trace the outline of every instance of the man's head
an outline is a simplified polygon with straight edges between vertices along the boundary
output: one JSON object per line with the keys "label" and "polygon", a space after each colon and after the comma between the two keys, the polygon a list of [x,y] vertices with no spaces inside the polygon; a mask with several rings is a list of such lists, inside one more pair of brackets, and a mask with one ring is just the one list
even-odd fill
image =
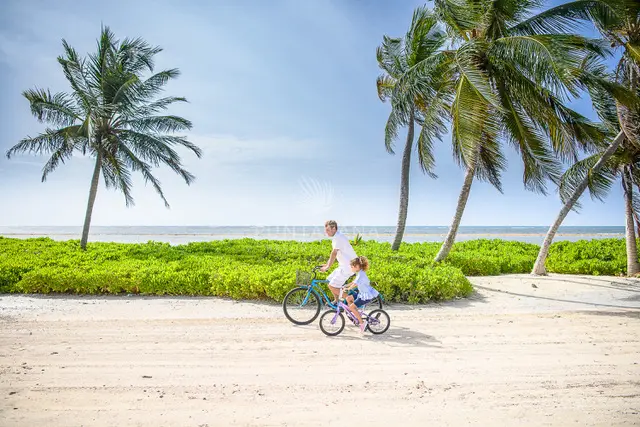
{"label": "man's head", "polygon": [[329,220],[325,222],[325,232],[329,237],[333,237],[337,231],[338,230],[338,226],[336,221],[332,220]]}

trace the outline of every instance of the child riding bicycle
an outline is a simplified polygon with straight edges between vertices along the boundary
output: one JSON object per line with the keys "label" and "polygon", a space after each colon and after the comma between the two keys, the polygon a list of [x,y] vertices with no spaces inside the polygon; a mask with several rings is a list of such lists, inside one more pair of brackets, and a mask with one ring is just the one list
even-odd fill
{"label": "child riding bicycle", "polygon": [[359,256],[350,261],[350,265],[352,272],[356,274],[356,277],[351,284],[346,286],[344,290],[351,291],[346,298],[349,309],[357,319],[361,331],[363,334],[368,323],[362,319],[359,309],[374,299],[380,294],[372,287],[366,273],[369,267],[369,262],[367,258],[363,256]]}

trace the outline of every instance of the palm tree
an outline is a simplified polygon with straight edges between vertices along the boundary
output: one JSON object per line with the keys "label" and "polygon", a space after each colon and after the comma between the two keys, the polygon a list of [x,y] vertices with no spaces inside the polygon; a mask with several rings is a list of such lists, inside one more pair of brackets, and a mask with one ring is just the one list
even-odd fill
{"label": "palm tree", "polygon": [[[610,44],[612,48],[622,51],[621,57],[616,68],[615,81],[626,87],[631,94],[640,95],[640,3],[622,1],[609,4],[594,2],[596,6],[590,6],[590,2],[580,2],[571,3],[563,9],[559,7],[549,13],[549,17],[556,20],[558,26],[564,26],[561,17],[568,13],[581,19],[590,19],[603,36]],[[606,165],[625,139],[638,144],[640,132],[636,124],[640,123],[636,101],[632,99],[622,100],[626,96],[618,91],[615,102],[611,100],[612,84],[602,84],[604,79],[600,79],[600,84],[588,84],[587,88],[591,95],[599,115],[606,124],[617,133],[607,148],[600,152],[600,158],[592,164],[591,173],[584,176],[582,180],[571,187],[574,192],[565,195],[564,204],[554,222],[550,227],[542,244],[532,271],[534,275],[546,275],[545,263],[552,241],[560,226],[589,184],[589,174],[595,174]]]}
{"label": "palm tree", "polygon": [[604,137],[602,130],[564,104],[569,98],[578,94],[582,86],[578,71],[585,58],[594,53],[602,55],[606,52],[601,45],[584,37],[547,30],[545,12],[532,16],[532,11],[541,2],[534,0],[435,0],[435,12],[444,24],[450,39],[450,45],[455,46],[450,62],[455,76],[455,94],[451,109],[452,139],[455,158],[466,171],[452,224],[435,261],[444,261],[452,248],[474,179],[486,180],[501,192],[501,173],[506,166],[502,144],[506,143],[516,149],[524,164],[523,180],[526,189],[546,195],[548,181],[560,182],[562,160],[577,159],[579,153]]}
{"label": "palm tree", "polygon": [[616,151],[598,170],[593,171],[593,165],[603,158],[603,152],[597,153],[573,164],[565,173],[561,181],[560,192],[563,201],[574,194],[576,187],[586,180],[589,192],[593,199],[603,200],[614,182],[619,179],[622,186],[625,205],[626,227],[627,276],[634,276],[640,272],[640,265],[638,258],[635,226],[634,221],[640,211],[640,195],[634,191],[634,186],[640,189],[640,145],[632,144],[626,139]]}
{"label": "palm tree", "polygon": [[450,92],[447,88],[450,84],[445,77],[446,69],[442,67],[443,62],[434,58],[446,39],[446,35],[439,28],[436,17],[425,7],[419,7],[414,12],[411,25],[404,39],[384,36],[382,45],[377,49],[377,59],[379,66],[384,72],[377,80],[377,88],[379,97],[383,102],[390,101],[392,107],[385,129],[385,145],[388,152],[394,154],[393,146],[400,127],[407,126],[408,130],[402,160],[400,201],[396,233],[391,250],[398,250],[402,241],[406,223],[409,197],[409,176],[414,138],[414,127],[416,123],[421,125],[417,148],[421,170],[436,179],[434,172],[435,162],[433,151],[433,143],[435,139],[440,139],[446,128],[445,122],[446,114],[445,106]]}
{"label": "palm tree", "polygon": [[103,28],[98,44],[98,51],[82,59],[63,39],[64,56],[57,58],[72,89],[71,93],[52,93],[47,90],[31,89],[22,93],[30,104],[32,114],[40,121],[52,126],[36,137],[27,136],[7,152],[7,158],[20,153],[49,154],[50,158],[43,168],[42,181],[61,164],[70,159],[76,152],[93,157],[95,161],[82,235],[81,248],[86,250],[91,217],[101,174],[107,187],[122,191],[127,206],[133,205],[134,201],[131,194],[132,172],[140,172],[145,180],[152,185],[168,207],[160,183],[152,174],[152,167],[165,164],[177,173],[190,185],[195,177],[182,167],[180,157],[173,147],[184,147],[201,157],[201,150],[182,136],[171,134],[190,129],[192,123],[182,117],[158,114],[175,102],[185,102],[185,98],[173,97],[156,98],[167,82],[180,74],[177,69],[164,70],[143,79],[144,72],[154,73],[154,56],[162,50],[149,45],[141,39],[127,39],[119,42],[108,28]]}

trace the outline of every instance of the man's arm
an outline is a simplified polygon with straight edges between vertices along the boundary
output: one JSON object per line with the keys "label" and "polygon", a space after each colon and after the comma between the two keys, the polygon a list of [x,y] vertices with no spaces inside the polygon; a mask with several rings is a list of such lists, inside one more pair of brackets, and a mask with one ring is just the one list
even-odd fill
{"label": "man's arm", "polygon": [[328,261],[325,265],[320,268],[320,271],[325,272],[330,268],[335,261],[337,256],[338,250],[340,250],[336,248],[334,249],[333,249],[330,255],[330,257]]}

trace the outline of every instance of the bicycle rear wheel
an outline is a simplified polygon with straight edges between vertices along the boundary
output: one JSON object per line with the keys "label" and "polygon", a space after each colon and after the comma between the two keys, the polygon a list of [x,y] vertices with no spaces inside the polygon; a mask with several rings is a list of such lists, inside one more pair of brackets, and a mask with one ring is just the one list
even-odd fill
{"label": "bicycle rear wheel", "polygon": [[377,307],[377,309],[381,309],[383,308],[382,297],[380,296],[378,296],[368,303],[373,307]]}
{"label": "bicycle rear wheel", "polygon": [[334,310],[327,310],[320,318],[319,324],[320,328],[325,335],[331,336],[335,336],[341,333],[345,326],[345,321],[344,317],[342,313],[338,313]]}
{"label": "bicycle rear wheel", "polygon": [[368,321],[367,329],[374,334],[381,334],[387,331],[390,326],[390,318],[384,310],[378,309],[374,310],[367,315],[367,323]]}
{"label": "bicycle rear wheel", "polygon": [[293,323],[299,325],[305,325],[314,321],[320,313],[321,307],[321,302],[316,293],[310,290],[306,287],[298,287],[289,291],[286,295],[283,302],[283,310],[286,318]]}

